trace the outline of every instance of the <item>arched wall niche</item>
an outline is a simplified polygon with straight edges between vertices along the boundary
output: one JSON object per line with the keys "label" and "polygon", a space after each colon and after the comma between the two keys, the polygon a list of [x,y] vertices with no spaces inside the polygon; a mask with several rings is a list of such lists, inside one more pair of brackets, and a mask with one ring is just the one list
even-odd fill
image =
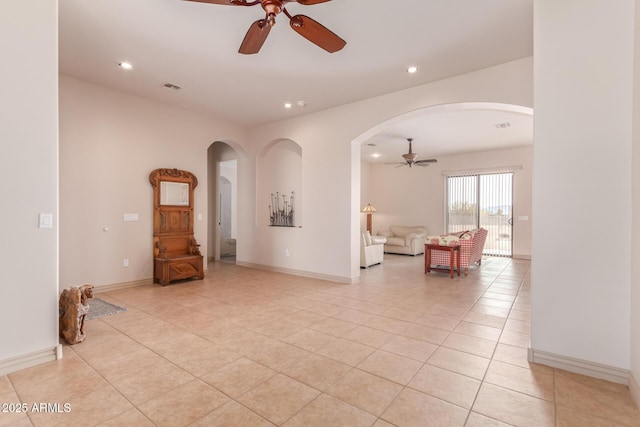
{"label": "arched wall niche", "polygon": [[257,155],[256,194],[256,225],[261,226],[301,227],[303,223],[303,211],[302,207],[303,193],[303,176],[302,147],[294,141],[285,138],[272,141],[264,146]]}

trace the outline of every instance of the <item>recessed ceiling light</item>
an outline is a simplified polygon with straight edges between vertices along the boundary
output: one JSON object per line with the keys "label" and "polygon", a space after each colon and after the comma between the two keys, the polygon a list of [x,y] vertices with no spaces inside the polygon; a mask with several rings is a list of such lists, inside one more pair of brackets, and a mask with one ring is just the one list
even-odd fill
{"label": "recessed ceiling light", "polygon": [[288,109],[290,109],[292,106],[292,104],[288,102],[284,104],[284,107]]}
{"label": "recessed ceiling light", "polygon": [[306,106],[306,102],[301,100],[300,100],[296,102],[297,106],[300,107],[304,107]]}
{"label": "recessed ceiling light", "polygon": [[121,62],[118,64],[121,68],[129,70],[133,68],[132,64],[131,64],[127,62]]}
{"label": "recessed ceiling light", "polygon": [[413,74],[417,72],[418,71],[418,67],[416,66],[411,66],[406,69],[406,70],[409,74]]}
{"label": "recessed ceiling light", "polygon": [[374,153],[370,156],[374,158],[378,158],[382,155],[379,153]]}

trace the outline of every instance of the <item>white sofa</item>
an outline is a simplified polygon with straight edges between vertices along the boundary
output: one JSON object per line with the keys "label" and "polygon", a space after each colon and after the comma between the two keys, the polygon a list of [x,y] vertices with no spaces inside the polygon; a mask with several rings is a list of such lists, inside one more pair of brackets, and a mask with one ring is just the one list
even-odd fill
{"label": "white sofa", "polygon": [[415,256],[424,253],[425,238],[427,235],[427,228],[423,226],[409,226],[391,225],[388,230],[378,231],[377,235],[385,237],[387,242],[384,245],[384,252],[388,253],[403,254]]}
{"label": "white sofa", "polygon": [[360,265],[363,269],[376,264],[380,264],[383,262],[384,250],[384,242],[387,240],[381,237],[373,236],[367,231],[362,233],[361,240],[361,258]]}

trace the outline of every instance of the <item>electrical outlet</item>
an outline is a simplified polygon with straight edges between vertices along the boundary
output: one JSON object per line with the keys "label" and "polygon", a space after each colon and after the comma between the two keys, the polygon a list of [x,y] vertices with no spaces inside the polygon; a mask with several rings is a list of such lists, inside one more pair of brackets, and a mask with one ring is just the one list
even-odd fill
{"label": "electrical outlet", "polygon": [[285,249],[285,256],[288,257],[290,256],[290,253],[288,249]]}
{"label": "electrical outlet", "polygon": [[129,259],[123,259],[123,267],[128,267],[129,265]]}

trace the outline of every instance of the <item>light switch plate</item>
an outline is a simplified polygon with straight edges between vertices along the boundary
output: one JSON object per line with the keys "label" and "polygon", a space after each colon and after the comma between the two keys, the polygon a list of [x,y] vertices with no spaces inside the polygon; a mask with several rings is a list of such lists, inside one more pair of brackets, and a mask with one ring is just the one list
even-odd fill
{"label": "light switch plate", "polygon": [[125,222],[136,222],[139,220],[139,216],[138,213],[125,213],[123,216],[124,223]]}
{"label": "light switch plate", "polygon": [[53,214],[49,213],[40,213],[39,216],[39,228],[53,228]]}

